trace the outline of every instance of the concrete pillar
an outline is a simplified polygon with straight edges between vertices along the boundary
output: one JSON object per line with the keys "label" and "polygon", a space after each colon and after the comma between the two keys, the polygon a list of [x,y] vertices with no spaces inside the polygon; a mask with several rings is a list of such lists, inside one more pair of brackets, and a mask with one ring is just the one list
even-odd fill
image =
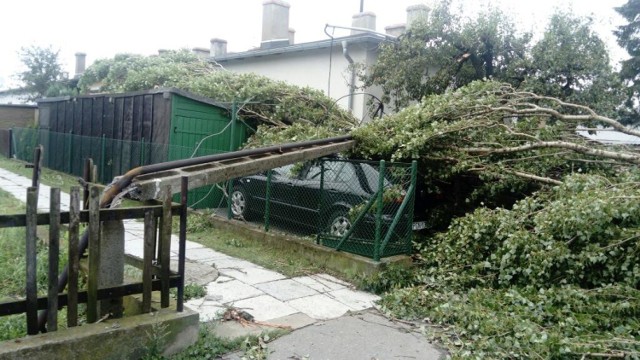
{"label": "concrete pillar", "polygon": [[262,39],[261,48],[274,48],[289,45],[289,12],[290,6],[287,2],[280,0],[268,0],[263,2],[262,35]]}
{"label": "concrete pillar", "polygon": [[406,30],[406,25],[404,24],[394,24],[396,25],[392,25],[385,27],[385,30],[386,34],[397,37],[403,34]]}
{"label": "concrete pillar", "polygon": [[212,38],[210,41],[210,51],[209,56],[213,58],[224,55],[226,55],[227,51],[227,41],[223,39],[216,38]]}
{"label": "concrete pillar", "polygon": [[[356,28],[360,28],[367,29],[374,31],[376,30],[376,15],[372,12],[364,12],[353,15],[352,20],[352,27]],[[363,33],[363,31],[351,30],[352,35]]]}
{"label": "concrete pillar", "polygon": [[[100,251],[101,253],[99,279],[98,284],[99,288],[123,285],[124,279],[124,243],[125,235],[123,221],[104,221],[101,226],[101,234]],[[101,316],[109,314],[116,318],[122,317],[123,309],[122,297],[113,299],[105,300],[100,301],[100,312]]]}
{"label": "concrete pillar", "polygon": [[406,11],[407,11],[407,28],[410,28],[412,24],[416,21],[423,21],[423,22],[427,20],[429,11],[430,11],[429,7],[423,4],[419,4],[417,5],[413,5],[408,7]]}
{"label": "concrete pillar", "polygon": [[75,54],[75,73],[74,78],[78,78],[85,72],[86,60],[86,53],[78,52],[76,53]]}

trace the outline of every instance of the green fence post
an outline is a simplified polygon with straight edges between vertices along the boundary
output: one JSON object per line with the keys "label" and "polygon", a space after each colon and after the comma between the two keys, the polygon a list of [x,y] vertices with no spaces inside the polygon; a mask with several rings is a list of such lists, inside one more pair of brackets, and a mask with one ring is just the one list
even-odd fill
{"label": "green fence post", "polygon": [[[231,124],[229,144],[229,151],[231,152],[235,150],[234,146],[235,126],[237,109],[237,105],[234,99],[232,105]],[[228,193],[227,191],[228,199],[228,208],[227,215],[228,219],[232,219],[232,201],[231,196],[233,188],[233,183],[234,179],[229,179],[228,184]]]}
{"label": "green fence post", "polygon": [[232,200],[231,196],[233,189],[233,179],[228,180],[227,191],[227,203],[228,207],[227,212],[227,218],[231,220],[233,216],[232,211]]}
{"label": "green fence post", "polygon": [[106,182],[104,170],[105,164],[105,156],[106,158],[105,149],[106,144],[105,146],[106,139],[105,141],[105,136],[103,133],[101,140],[101,152],[100,169],[100,173],[99,175],[102,179],[102,183]]}
{"label": "green fence post", "polygon": [[382,229],[382,217],[384,188],[385,172],[385,160],[381,160],[379,167],[379,180],[378,185],[377,204],[375,224],[374,257],[373,255],[374,261],[379,261],[381,256],[380,251],[380,245]]}
{"label": "green fence post", "polygon": [[68,146],[67,145],[68,151],[68,172],[69,174],[73,174],[72,170],[72,166],[73,160],[72,162],[73,148],[73,135],[72,131],[69,131],[69,135]]}
{"label": "green fence post", "polygon": [[411,186],[414,190],[413,197],[413,206],[410,207],[410,211],[408,215],[410,223],[409,232],[410,236],[407,237],[408,239],[406,243],[406,254],[409,255],[412,250],[412,234],[413,236],[412,226],[414,219],[415,202],[417,198],[415,194],[417,190],[417,160],[413,160],[411,166]]}
{"label": "green fence post", "polygon": [[318,220],[317,229],[316,244],[320,244],[320,238],[323,231],[324,216],[324,202],[323,204],[324,196],[324,161],[325,160],[321,159],[320,186],[319,190],[320,196],[318,208]]}
{"label": "green fence post", "polygon": [[269,231],[270,221],[270,206],[271,188],[272,170],[270,169],[267,173],[266,193],[265,196],[265,206],[264,221],[265,231],[267,232]]}

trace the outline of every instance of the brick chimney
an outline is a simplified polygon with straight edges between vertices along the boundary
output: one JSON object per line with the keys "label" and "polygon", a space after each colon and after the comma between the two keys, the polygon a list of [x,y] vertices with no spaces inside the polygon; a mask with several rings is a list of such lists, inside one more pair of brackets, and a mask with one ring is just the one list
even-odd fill
{"label": "brick chimney", "polygon": [[209,55],[214,58],[218,56],[226,55],[227,51],[227,41],[223,39],[216,38],[212,38],[210,41],[210,51]]}
{"label": "brick chimney", "polygon": [[[352,20],[352,27],[357,28],[361,28],[368,29],[374,31],[376,30],[376,15],[372,12],[364,12],[353,15]],[[363,31],[351,30],[352,35],[356,34],[365,33]]]}
{"label": "brick chimney", "polygon": [[75,54],[75,73],[74,78],[79,78],[85,72],[86,60],[86,53],[78,52],[76,53]]}
{"label": "brick chimney", "polygon": [[268,0],[263,2],[262,36],[261,48],[266,49],[288,46],[290,37],[289,32],[289,12],[290,6],[287,2],[280,0]]}

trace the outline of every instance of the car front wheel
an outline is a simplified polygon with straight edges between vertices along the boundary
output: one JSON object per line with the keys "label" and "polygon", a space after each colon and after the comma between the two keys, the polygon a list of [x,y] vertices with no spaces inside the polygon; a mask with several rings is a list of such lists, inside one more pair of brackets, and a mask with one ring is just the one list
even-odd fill
{"label": "car front wheel", "polygon": [[338,237],[342,237],[348,232],[351,227],[351,222],[346,212],[342,211],[337,211],[333,213],[330,219],[329,226],[329,231],[330,235]]}
{"label": "car front wheel", "polygon": [[231,194],[231,211],[234,217],[238,217],[242,218],[247,219],[249,210],[248,205],[249,204],[245,189],[239,186],[235,186]]}

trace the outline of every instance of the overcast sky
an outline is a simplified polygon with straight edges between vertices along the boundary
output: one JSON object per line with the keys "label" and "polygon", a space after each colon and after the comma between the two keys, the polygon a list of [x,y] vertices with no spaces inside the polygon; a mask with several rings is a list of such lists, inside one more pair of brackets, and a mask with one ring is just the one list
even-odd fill
{"label": "overcast sky", "polygon": [[[51,46],[60,51],[60,59],[72,77],[74,69],[74,52],[87,53],[87,66],[97,59],[111,57],[117,53],[155,54],[158,49],[172,49],[202,47],[208,48],[212,37],[227,39],[229,51],[244,51],[260,45],[262,0],[183,0],[177,1],[147,0],[113,0],[100,2],[83,0],[4,0],[2,4],[3,10],[0,15],[0,90],[14,83],[11,76],[21,69],[18,52],[22,46]],[[615,26],[624,22],[612,8],[624,4],[625,0],[459,0],[475,9],[490,2],[513,14],[524,30],[542,31],[548,17],[557,6],[568,8],[578,14],[593,17],[598,31],[612,50],[612,56],[619,59],[625,52],[615,48],[615,39],[611,33]],[[359,11],[360,0],[290,0],[290,26],[296,30],[295,43],[326,39],[324,28],[326,23],[347,26],[351,25],[351,17]],[[364,0],[364,10],[377,14],[377,31],[384,32],[384,26],[405,22],[407,6],[422,3],[429,5],[432,1],[408,0]],[[349,34],[336,31],[337,36]]]}

